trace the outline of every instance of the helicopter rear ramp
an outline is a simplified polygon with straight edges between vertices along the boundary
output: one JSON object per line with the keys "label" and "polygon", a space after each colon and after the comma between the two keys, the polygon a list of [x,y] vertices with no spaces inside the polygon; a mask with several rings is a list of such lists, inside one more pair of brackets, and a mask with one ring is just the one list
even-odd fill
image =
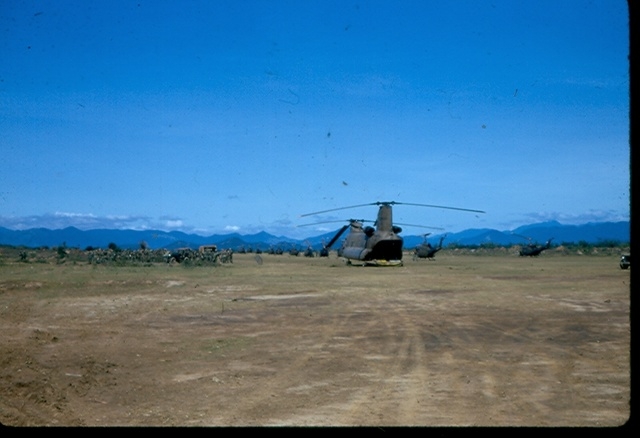
{"label": "helicopter rear ramp", "polygon": [[403,255],[402,251],[403,245],[403,239],[399,237],[396,238],[379,241],[374,247],[366,256],[365,261],[372,260],[402,260]]}

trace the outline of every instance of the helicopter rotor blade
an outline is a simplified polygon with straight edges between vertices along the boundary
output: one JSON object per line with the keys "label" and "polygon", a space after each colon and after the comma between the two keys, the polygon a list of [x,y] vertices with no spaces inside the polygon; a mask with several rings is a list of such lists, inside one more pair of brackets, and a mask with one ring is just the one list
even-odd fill
{"label": "helicopter rotor blade", "polygon": [[345,222],[341,220],[333,220],[331,221],[324,221],[312,223],[304,224],[297,225],[296,227],[302,227],[318,225],[323,224],[341,222]]}
{"label": "helicopter rotor blade", "polygon": [[486,213],[485,211],[463,208],[447,206],[436,205],[426,204],[408,203],[391,201],[387,203],[381,203],[381,204],[404,205],[417,206],[435,208],[448,209],[452,210],[465,211],[479,213]]}
{"label": "helicopter rotor blade", "polygon": [[326,246],[327,249],[330,249],[331,247],[339,238],[349,226],[350,225],[344,225],[336,234],[330,241]]}
{"label": "helicopter rotor blade", "polygon": [[311,226],[320,224],[333,223],[338,223],[349,222],[350,224],[354,222],[372,222],[367,220],[361,219],[349,219],[347,220],[338,220],[324,221],[306,224],[297,225],[297,227]]}
{"label": "helicopter rotor blade", "polygon": [[525,239],[531,242],[532,238],[527,236],[519,235],[521,234],[511,233],[512,235],[517,236],[521,238]]}
{"label": "helicopter rotor blade", "polygon": [[330,212],[348,209],[367,206],[376,205],[379,203],[366,203],[368,204],[363,204],[344,207],[342,207],[331,209],[300,215],[300,217],[312,216],[315,215]]}
{"label": "helicopter rotor blade", "polygon": [[480,210],[463,208],[447,206],[427,204],[410,203],[391,201],[378,201],[376,202],[356,205],[331,209],[300,215],[300,217],[304,217],[336,211],[367,206],[376,205],[380,206],[385,205],[405,205],[445,209],[463,211],[478,213],[487,213],[484,211]]}
{"label": "helicopter rotor blade", "polygon": [[428,226],[419,225],[413,224],[409,224],[397,222],[394,222],[394,225],[399,225],[412,227],[416,227],[421,228],[438,230],[442,231],[445,229],[444,228]]}

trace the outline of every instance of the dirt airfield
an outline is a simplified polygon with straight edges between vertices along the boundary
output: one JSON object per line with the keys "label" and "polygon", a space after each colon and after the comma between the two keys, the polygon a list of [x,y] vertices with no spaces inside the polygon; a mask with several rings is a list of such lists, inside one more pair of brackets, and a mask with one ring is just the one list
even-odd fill
{"label": "dirt airfield", "polygon": [[21,263],[5,257],[0,265],[0,424],[10,426],[621,426],[630,416],[630,271],[618,268],[619,254],[567,255],[551,250],[536,258],[522,258],[512,253],[478,254],[442,250],[434,261],[413,261],[408,253],[402,267],[349,267],[333,253],[327,259],[274,255],[236,254],[232,263],[209,268],[162,264],[122,267],[76,263]]}

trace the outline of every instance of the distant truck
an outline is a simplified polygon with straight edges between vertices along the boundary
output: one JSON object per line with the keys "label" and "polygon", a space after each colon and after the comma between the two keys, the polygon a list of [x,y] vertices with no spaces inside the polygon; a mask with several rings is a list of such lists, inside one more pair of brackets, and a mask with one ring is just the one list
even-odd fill
{"label": "distant truck", "polygon": [[630,267],[631,261],[631,256],[630,254],[628,255],[622,255],[620,261],[620,268],[623,269],[627,269]]}

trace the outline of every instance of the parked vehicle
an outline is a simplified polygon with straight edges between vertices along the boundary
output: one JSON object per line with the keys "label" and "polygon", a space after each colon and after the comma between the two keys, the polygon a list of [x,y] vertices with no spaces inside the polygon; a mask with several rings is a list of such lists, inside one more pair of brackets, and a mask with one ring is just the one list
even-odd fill
{"label": "parked vehicle", "polygon": [[622,255],[620,261],[620,268],[623,269],[627,269],[630,267],[631,261],[631,255]]}

